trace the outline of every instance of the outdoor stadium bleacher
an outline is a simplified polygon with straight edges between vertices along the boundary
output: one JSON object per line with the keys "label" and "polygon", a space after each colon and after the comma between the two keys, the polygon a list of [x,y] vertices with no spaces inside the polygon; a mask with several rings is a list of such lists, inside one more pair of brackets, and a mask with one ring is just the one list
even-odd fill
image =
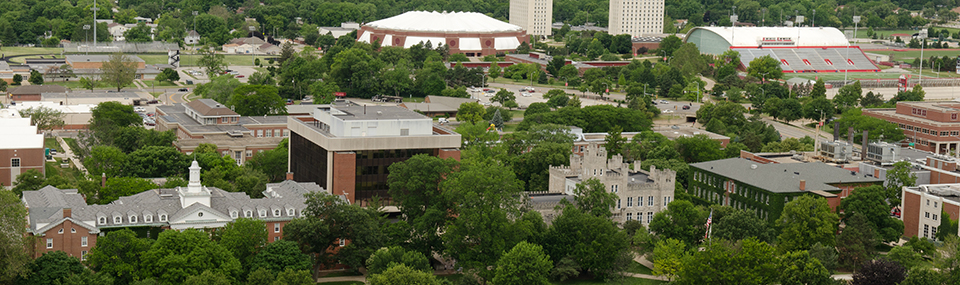
{"label": "outdoor stadium bleacher", "polygon": [[780,62],[780,65],[784,72],[791,73],[816,72],[842,72],[847,71],[858,72],[879,71],[878,67],[856,46],[848,47],[807,47],[785,48],[732,48],[740,53],[741,61],[746,67],[752,59],[768,55]]}

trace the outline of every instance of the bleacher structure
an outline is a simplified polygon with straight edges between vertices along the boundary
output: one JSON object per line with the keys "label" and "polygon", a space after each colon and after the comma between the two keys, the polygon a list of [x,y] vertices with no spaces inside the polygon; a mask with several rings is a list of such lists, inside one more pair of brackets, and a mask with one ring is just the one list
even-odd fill
{"label": "bleacher structure", "polygon": [[784,73],[829,72],[877,72],[881,70],[856,46],[852,45],[842,32],[833,27],[720,27],[713,26],[692,28],[684,38],[684,42],[696,44],[701,53],[719,56],[730,49],[740,53],[741,68],[746,69],[751,61],[761,56],[769,56],[777,60]]}
{"label": "bleacher structure", "polygon": [[786,73],[825,72],[878,72],[879,68],[856,46],[848,47],[824,47],[758,48],[733,48],[732,50],[739,52],[744,68],[748,67],[749,62],[756,58],[768,55],[780,62],[781,69]]}

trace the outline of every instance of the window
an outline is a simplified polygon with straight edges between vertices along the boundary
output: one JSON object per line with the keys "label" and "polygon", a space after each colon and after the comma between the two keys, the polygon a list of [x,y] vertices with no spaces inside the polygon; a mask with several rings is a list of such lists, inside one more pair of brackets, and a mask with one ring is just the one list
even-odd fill
{"label": "window", "polygon": [[940,134],[940,136],[947,136],[948,134],[948,132],[946,131],[941,131]]}
{"label": "window", "polygon": [[167,216],[164,214],[162,214],[158,217],[160,217],[160,222],[166,222],[167,220]]}
{"label": "window", "polygon": [[86,259],[87,251],[81,251],[81,261],[85,261]]}
{"label": "window", "polygon": [[253,151],[251,150],[246,150],[245,155],[246,153],[246,157],[252,157],[253,155]]}
{"label": "window", "polygon": [[291,208],[289,209],[287,209],[287,215],[290,216],[295,216],[295,209]]}
{"label": "window", "polygon": [[281,216],[281,210],[279,209],[275,209],[274,212],[274,216],[277,217]]}
{"label": "window", "polygon": [[654,196],[648,196],[648,206],[654,206]]}
{"label": "window", "polygon": [[933,204],[935,209],[936,208],[938,207],[938,202],[935,201]]}
{"label": "window", "polygon": [[409,129],[400,129],[400,135],[403,136],[408,136],[409,134]]}
{"label": "window", "polygon": [[620,209],[621,207],[621,201],[619,198],[617,201],[617,209]]}
{"label": "window", "polygon": [[938,215],[936,214],[934,214],[932,219],[936,221],[938,217]]}
{"label": "window", "polygon": [[664,203],[663,205],[665,206],[669,204],[670,202],[670,197],[664,197]]}
{"label": "window", "polygon": [[280,231],[280,223],[274,223],[274,231],[275,233],[279,233]]}
{"label": "window", "polygon": [[626,216],[626,220],[628,221],[632,220],[632,215],[634,214],[630,213],[627,213]]}
{"label": "window", "polygon": [[87,247],[88,245],[88,237],[84,236],[85,237],[81,237],[81,246],[83,247]]}
{"label": "window", "polygon": [[11,167],[20,167],[21,163],[20,162],[20,158],[12,158],[11,161]]}
{"label": "window", "polygon": [[48,238],[46,241],[46,248],[49,249],[53,248],[53,240],[52,238]]}
{"label": "window", "polygon": [[271,130],[265,130],[265,137],[272,137],[272,135],[273,131]]}
{"label": "window", "polygon": [[937,232],[937,227],[933,226],[935,227],[932,227],[931,232],[931,237],[936,236]]}
{"label": "window", "polygon": [[[923,237],[929,237],[929,225],[924,225],[924,230]],[[50,244],[52,243],[52,240],[50,239],[48,239],[48,248],[50,248]]]}
{"label": "window", "polygon": [[279,241],[280,237],[279,236],[275,236],[277,237],[274,237],[274,242]]}
{"label": "window", "polygon": [[58,230],[58,234],[63,234],[64,231],[63,228],[61,228]]}
{"label": "window", "polygon": [[638,196],[637,199],[637,204],[638,208],[639,206],[643,206],[643,198],[642,196]]}
{"label": "window", "polygon": [[118,216],[117,215],[114,219],[114,223],[117,224],[123,223],[122,222],[122,218]]}
{"label": "window", "polygon": [[152,215],[145,215],[145,222],[147,223],[151,223],[153,222]]}
{"label": "window", "polygon": [[627,207],[632,207],[633,203],[633,198],[631,197],[627,197]]}
{"label": "window", "polygon": [[266,210],[259,210],[259,216],[262,218],[267,216],[267,214]]}
{"label": "window", "polygon": [[252,211],[249,211],[249,210],[245,212],[245,217],[250,218],[252,217]]}
{"label": "window", "polygon": [[652,221],[654,215],[653,212],[648,212],[647,215],[647,223],[653,222]]}
{"label": "window", "polygon": [[75,228],[71,228],[71,233],[76,233],[76,232]]}
{"label": "window", "polygon": [[238,214],[237,211],[232,211],[230,212],[231,218],[238,218]]}
{"label": "window", "polygon": [[289,135],[289,130],[283,130],[283,137],[288,137]]}
{"label": "window", "polygon": [[926,205],[930,206],[928,205],[930,205],[930,201],[928,198],[926,201]]}
{"label": "window", "polygon": [[99,224],[103,225],[107,223],[106,220],[106,218],[104,217],[100,217],[99,220]]}
{"label": "window", "polygon": [[930,213],[929,212],[925,212],[925,218],[930,218]]}
{"label": "window", "polygon": [[263,130],[257,130],[256,133],[257,137],[263,137]]}
{"label": "window", "polygon": [[137,217],[135,216],[131,216],[129,217],[130,223],[137,223]]}
{"label": "window", "polygon": [[339,241],[339,245],[340,247],[344,247],[345,245],[345,241],[344,239],[340,239]]}
{"label": "window", "polygon": [[958,118],[958,114],[954,113],[955,114],[951,114],[951,119],[953,120],[957,120]]}

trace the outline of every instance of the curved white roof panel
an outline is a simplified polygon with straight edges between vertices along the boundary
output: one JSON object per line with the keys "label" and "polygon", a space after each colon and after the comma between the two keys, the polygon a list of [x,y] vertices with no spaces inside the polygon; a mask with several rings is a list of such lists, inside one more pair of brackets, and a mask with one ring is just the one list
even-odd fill
{"label": "curved white roof panel", "polygon": [[409,31],[432,32],[471,32],[475,33],[498,32],[502,32],[506,31],[513,32],[522,31],[522,27],[497,20],[483,14],[471,12],[441,12],[411,11],[389,18],[371,22],[364,25],[374,28]]}
{"label": "curved white roof panel", "polygon": [[731,47],[742,47],[779,46],[802,47],[843,46],[848,45],[848,41],[840,30],[830,27],[701,27],[690,29],[685,38],[685,42],[696,43],[703,53],[718,54]]}

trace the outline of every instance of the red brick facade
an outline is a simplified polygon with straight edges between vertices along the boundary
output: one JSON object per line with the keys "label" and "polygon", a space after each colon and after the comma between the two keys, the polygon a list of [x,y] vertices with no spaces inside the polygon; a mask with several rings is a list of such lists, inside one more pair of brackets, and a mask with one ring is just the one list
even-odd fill
{"label": "red brick facade", "polygon": [[61,223],[49,229],[41,235],[36,237],[34,252],[34,258],[39,257],[48,252],[57,251],[63,251],[69,255],[78,258],[83,259],[96,244],[97,234],[91,234],[89,229],[75,224],[73,220],[69,218],[71,209],[64,209],[64,217],[69,217]]}
{"label": "red brick facade", "polygon": [[[12,182],[16,180],[16,174],[25,172],[32,169],[45,174],[45,167],[44,148],[36,148],[34,149],[0,149],[0,183],[4,186],[11,186]],[[15,171],[12,166],[11,166],[15,158],[19,159],[19,167]]]}
{"label": "red brick facade", "polygon": [[895,109],[864,109],[863,114],[897,124],[903,131],[906,137],[905,142],[914,142],[916,149],[928,151],[940,154],[945,154],[956,150],[960,141],[960,103],[950,102],[898,102]]}
{"label": "red brick facade", "polygon": [[355,200],[357,196],[355,191],[357,171],[356,164],[356,154],[353,152],[332,152],[333,157],[332,162],[333,166],[332,171],[332,186],[330,190],[331,194],[336,195],[346,195],[349,201]]}

